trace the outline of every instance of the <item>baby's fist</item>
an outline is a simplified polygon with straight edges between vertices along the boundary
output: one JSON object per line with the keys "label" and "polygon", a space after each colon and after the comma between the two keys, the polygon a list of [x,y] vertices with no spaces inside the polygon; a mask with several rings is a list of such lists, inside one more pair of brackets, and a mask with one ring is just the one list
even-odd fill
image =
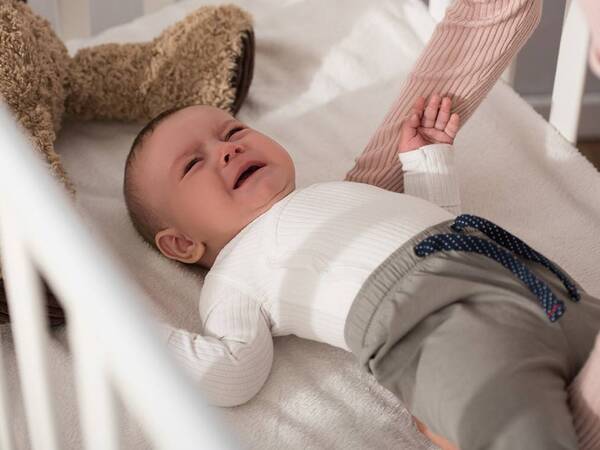
{"label": "baby's fist", "polygon": [[452,144],[459,128],[460,120],[458,113],[450,113],[452,104],[450,97],[441,98],[438,94],[433,94],[429,99],[427,107],[425,107],[425,99],[422,97],[418,97],[409,116],[405,118],[401,128],[401,132],[399,146],[399,153],[414,150],[426,145],[441,143]]}

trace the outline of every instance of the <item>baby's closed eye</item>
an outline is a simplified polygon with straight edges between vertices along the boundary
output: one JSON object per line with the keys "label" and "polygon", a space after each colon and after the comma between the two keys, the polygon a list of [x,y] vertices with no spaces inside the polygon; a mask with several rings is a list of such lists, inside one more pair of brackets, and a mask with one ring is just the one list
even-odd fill
{"label": "baby's closed eye", "polygon": [[245,128],[237,126],[233,128],[227,133],[226,140],[227,140],[232,137],[235,133],[244,129]]}
{"label": "baby's closed eye", "polygon": [[203,159],[202,157],[195,157],[185,166],[184,171],[184,176],[196,163],[197,162]]}

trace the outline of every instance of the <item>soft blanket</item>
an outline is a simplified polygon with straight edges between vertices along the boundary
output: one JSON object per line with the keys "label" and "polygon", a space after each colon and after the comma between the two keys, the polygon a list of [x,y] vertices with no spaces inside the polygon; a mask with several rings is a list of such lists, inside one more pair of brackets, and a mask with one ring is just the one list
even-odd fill
{"label": "soft blanket", "polygon": [[[420,0],[348,0],[343,3],[308,0],[240,0],[232,2],[250,11],[255,17],[256,53],[254,80],[247,100],[239,114],[240,119],[277,140],[290,151],[296,167],[298,188],[319,181],[342,179],[391,104],[434,25]],[[456,139],[456,163],[459,170],[463,211],[487,217],[519,236],[566,269],[593,295],[600,296],[598,271],[600,218],[600,177],[592,165],[509,87],[499,82]],[[214,408],[229,424],[247,448],[435,449],[418,433],[402,403],[359,370],[351,354],[328,345],[288,336],[275,338],[274,368],[263,390],[250,403],[231,409]],[[77,205],[83,219],[129,269],[131,276],[148,292],[148,304],[158,317],[184,329],[198,330],[197,302],[202,283],[203,270],[185,270],[144,246],[128,220],[121,192],[124,162],[134,136],[143,124],[68,122],[55,145],[78,189]],[[57,329],[50,344],[52,370],[56,380],[57,414],[66,450],[81,448],[72,365],[65,329]],[[106,42],[145,41],[198,6],[219,2],[188,0],[88,39],[67,42],[70,53],[83,46]],[[1,330],[14,417],[13,424],[19,448],[28,448],[10,329],[5,325]],[[132,449],[151,448],[134,420],[121,408],[122,448]]]}

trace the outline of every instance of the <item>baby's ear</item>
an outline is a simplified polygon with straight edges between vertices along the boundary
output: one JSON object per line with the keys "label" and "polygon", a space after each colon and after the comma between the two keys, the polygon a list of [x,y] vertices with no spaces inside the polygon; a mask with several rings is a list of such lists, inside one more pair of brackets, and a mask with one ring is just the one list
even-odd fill
{"label": "baby's ear", "polygon": [[157,233],[155,237],[155,242],[162,254],[171,259],[174,259],[189,264],[193,264],[198,262],[204,254],[206,248],[203,242],[195,242],[173,228],[168,228]]}

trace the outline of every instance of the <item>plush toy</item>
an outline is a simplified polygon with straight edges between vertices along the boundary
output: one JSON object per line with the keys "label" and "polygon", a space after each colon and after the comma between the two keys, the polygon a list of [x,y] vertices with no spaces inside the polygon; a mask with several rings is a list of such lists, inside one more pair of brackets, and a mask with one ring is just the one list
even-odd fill
{"label": "plush toy", "polygon": [[[108,119],[145,122],[167,108],[195,104],[204,104],[219,107],[235,115],[246,98],[253,74],[254,40],[251,15],[234,5],[206,6],[199,8],[165,30],[150,42],[123,44],[104,44],[80,50],[72,57],[46,20],[34,14],[28,6],[16,0],[0,0],[0,99],[7,104],[16,119],[28,132],[32,145],[46,157],[51,173],[63,184],[73,200],[76,192],[54,149],[54,143],[65,115],[80,119]],[[45,283],[47,313],[51,326],[65,323],[65,314]],[[3,282],[0,275],[0,323],[7,322],[9,318]]]}

